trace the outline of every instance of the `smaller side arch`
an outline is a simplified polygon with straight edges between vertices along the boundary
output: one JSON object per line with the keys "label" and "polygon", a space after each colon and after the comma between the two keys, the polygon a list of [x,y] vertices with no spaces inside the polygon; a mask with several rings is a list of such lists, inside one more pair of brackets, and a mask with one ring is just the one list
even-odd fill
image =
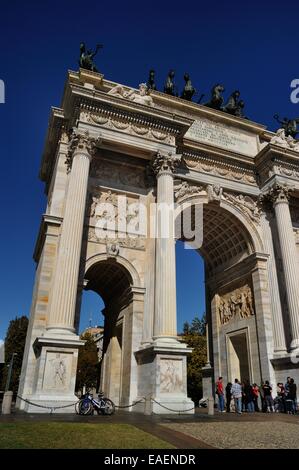
{"label": "smaller side arch", "polygon": [[[131,262],[122,256],[120,255],[115,256],[117,257],[113,257],[114,262],[118,263],[127,270],[131,276],[133,283],[133,287],[144,287],[141,283],[140,277],[136,269]],[[112,258],[105,253],[100,253],[102,254],[97,254],[93,255],[86,259],[85,268],[85,275],[89,269],[94,265],[102,261],[107,261],[112,259]]]}

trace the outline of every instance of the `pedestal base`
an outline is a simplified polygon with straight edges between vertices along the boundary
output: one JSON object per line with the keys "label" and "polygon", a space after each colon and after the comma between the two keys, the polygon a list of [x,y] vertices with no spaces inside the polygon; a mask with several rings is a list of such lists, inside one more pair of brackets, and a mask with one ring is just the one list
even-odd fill
{"label": "pedestal base", "polygon": [[206,365],[206,366],[202,368],[202,377],[203,399],[207,399],[214,396],[213,379],[213,369],[210,365]]}
{"label": "pedestal base", "polygon": [[194,403],[187,396],[187,369],[186,358],[192,351],[186,344],[177,342],[171,342],[156,341],[143,349],[135,353],[138,364],[138,396],[137,401],[144,397],[146,398],[146,403],[140,403],[134,406],[133,410],[149,414],[153,413],[158,414],[174,414],[183,413],[194,414]]}
{"label": "pedestal base", "polygon": [[[63,413],[74,413],[74,404],[78,400],[74,393],[75,389],[78,354],[78,348],[84,345],[84,341],[80,340],[78,336],[74,335],[65,335],[57,337],[50,335],[47,337],[38,337],[33,345],[36,357],[35,378],[33,393],[21,397],[31,402],[31,403],[18,399],[17,404],[17,408],[32,413],[45,413],[53,411]],[[67,405],[73,405],[63,408],[59,408]]]}

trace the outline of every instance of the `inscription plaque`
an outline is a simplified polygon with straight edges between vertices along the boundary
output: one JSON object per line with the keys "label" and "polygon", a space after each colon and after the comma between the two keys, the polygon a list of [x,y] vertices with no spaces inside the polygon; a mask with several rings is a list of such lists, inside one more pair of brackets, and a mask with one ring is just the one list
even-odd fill
{"label": "inscription plaque", "polygon": [[235,152],[250,156],[254,156],[258,153],[257,140],[255,135],[243,130],[241,131],[229,125],[202,118],[195,121],[185,135],[186,138],[199,142],[202,142],[210,144],[229,150],[235,151]]}

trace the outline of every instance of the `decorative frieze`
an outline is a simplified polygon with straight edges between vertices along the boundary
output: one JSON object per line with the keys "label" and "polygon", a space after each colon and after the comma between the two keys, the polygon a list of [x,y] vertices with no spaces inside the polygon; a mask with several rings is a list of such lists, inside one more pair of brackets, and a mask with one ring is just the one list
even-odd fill
{"label": "decorative frieze", "polygon": [[205,155],[197,155],[187,152],[183,152],[183,158],[186,165],[189,169],[208,174],[210,174],[229,179],[241,182],[252,185],[256,185],[256,176],[253,170],[246,168],[221,161],[218,159],[214,159]]}
{"label": "decorative frieze", "polygon": [[80,116],[80,120],[87,123],[100,125],[102,127],[123,132],[127,134],[141,137],[156,141],[174,145],[175,143],[175,133],[169,129],[162,126],[158,126],[154,127],[152,123],[142,123],[142,119],[138,119],[131,121],[124,116],[117,117],[108,115],[108,113],[98,114],[86,111],[81,111]]}
{"label": "decorative frieze", "polygon": [[222,198],[234,206],[241,210],[242,213],[248,218],[255,223],[260,224],[260,209],[258,201],[247,195],[240,194],[238,195],[232,193],[224,192],[222,194]]}
{"label": "decorative frieze", "polygon": [[230,322],[234,320],[240,320],[249,318],[255,314],[253,303],[253,297],[251,288],[247,283],[245,285],[228,293],[221,296],[217,295],[216,301],[216,305],[218,320],[221,325],[225,325]]}
{"label": "decorative frieze", "polygon": [[[100,238],[97,236],[95,227],[89,227],[88,234],[88,241],[106,245],[110,247],[116,245],[119,249],[119,247],[124,248],[129,248],[141,250],[145,250],[146,242],[146,238],[139,236],[130,237],[128,236],[125,238]],[[110,250],[110,254],[111,252],[110,248],[105,249]]]}
{"label": "decorative frieze", "polygon": [[205,190],[203,186],[197,185],[190,185],[187,181],[183,181],[180,185],[175,188],[175,199],[177,202],[186,197],[192,196],[198,194],[203,191]]}

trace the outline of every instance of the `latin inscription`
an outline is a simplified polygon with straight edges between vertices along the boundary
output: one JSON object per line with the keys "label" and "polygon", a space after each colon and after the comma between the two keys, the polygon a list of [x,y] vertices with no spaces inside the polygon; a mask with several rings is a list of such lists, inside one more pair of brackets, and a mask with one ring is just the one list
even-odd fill
{"label": "latin inscription", "polygon": [[232,127],[222,123],[217,123],[213,121],[205,119],[201,119],[194,122],[186,134],[185,137],[192,140],[210,144],[247,155],[253,156],[257,154],[257,143],[255,135],[249,133],[245,131],[236,130]]}

